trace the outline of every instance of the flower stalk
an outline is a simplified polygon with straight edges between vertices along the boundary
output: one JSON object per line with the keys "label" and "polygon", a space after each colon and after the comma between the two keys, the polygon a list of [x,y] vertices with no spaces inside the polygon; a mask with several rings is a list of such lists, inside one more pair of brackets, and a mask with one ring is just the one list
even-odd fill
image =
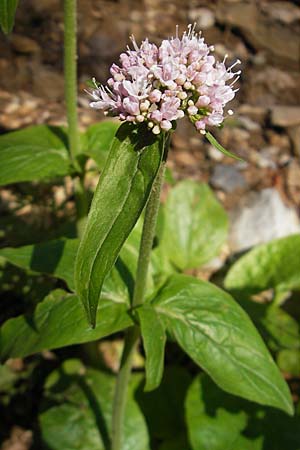
{"label": "flower stalk", "polygon": [[65,91],[65,99],[67,112],[68,132],[68,139],[69,149],[74,168],[81,174],[74,179],[74,187],[77,216],[77,230],[78,236],[81,236],[85,225],[86,218],[88,211],[88,204],[86,192],[84,186],[84,174],[77,159],[80,150],[78,124],[77,101],[77,0],[64,0],[64,69]]}
{"label": "flower stalk", "polygon": [[[145,210],[145,215],[140,246],[136,279],[132,303],[133,308],[143,303],[145,299],[146,285],[151,253],[155,232],[160,201],[160,194],[164,176],[166,156],[169,142],[169,135],[165,141],[165,154],[155,181]],[[125,338],[124,348],[121,360],[120,368],[117,379],[113,408],[112,425],[112,443],[111,450],[121,450],[123,437],[123,428],[128,388],[132,367],[133,357],[137,347],[140,335],[140,329],[137,325],[128,329]]]}

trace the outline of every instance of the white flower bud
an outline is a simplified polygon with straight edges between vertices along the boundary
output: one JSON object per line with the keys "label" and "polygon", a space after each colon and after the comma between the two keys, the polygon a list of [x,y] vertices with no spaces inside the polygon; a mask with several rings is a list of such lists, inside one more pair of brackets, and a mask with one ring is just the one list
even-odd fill
{"label": "white flower bud", "polygon": [[160,134],[160,130],[161,131],[159,126],[157,125],[155,125],[152,130],[152,133],[156,135]]}
{"label": "white flower bud", "polygon": [[187,90],[191,89],[192,85],[192,83],[188,81],[186,81],[183,86],[185,86],[183,87]]}
{"label": "white flower bud", "polygon": [[143,112],[148,110],[149,109],[150,103],[148,100],[146,100],[140,104],[140,110]]}
{"label": "white flower bud", "polygon": [[177,95],[177,97],[181,100],[185,100],[187,97],[187,93],[183,91],[180,91]]}

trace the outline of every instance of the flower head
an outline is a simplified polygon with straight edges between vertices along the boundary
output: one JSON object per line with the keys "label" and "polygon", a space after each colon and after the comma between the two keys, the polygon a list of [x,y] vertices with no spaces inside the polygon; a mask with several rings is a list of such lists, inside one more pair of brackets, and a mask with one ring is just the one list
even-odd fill
{"label": "flower head", "polygon": [[[227,103],[233,99],[236,91],[232,86],[239,77],[240,72],[231,70],[241,61],[237,60],[229,69],[225,67],[226,56],[222,62],[217,62],[211,54],[213,47],[209,47],[199,33],[194,32],[196,27],[189,25],[188,31],[183,33],[182,37],[178,38],[178,26],[176,30],[176,37],[163,41],[159,47],[151,43],[146,39],[138,46],[135,39],[131,37],[133,49],[128,48],[126,53],[120,54],[120,66],[113,64],[110,70],[111,76],[107,82],[107,87],[99,86],[94,80],[95,88],[90,93],[93,98],[91,108],[104,110],[106,115],[117,116],[122,120],[138,123],[146,122],[154,134],[170,130],[174,121],[186,115],[195,126],[197,130],[204,134],[207,126],[218,126],[224,121],[224,109]],[[226,84],[229,80],[233,80],[230,84]]]}

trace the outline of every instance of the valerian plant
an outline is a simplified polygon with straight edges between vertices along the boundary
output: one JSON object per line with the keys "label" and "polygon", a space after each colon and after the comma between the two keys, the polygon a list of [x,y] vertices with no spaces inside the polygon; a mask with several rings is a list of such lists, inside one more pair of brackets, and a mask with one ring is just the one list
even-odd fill
{"label": "valerian plant", "polygon": [[[1,358],[22,357],[47,349],[88,342],[125,330],[125,342],[116,384],[112,376],[90,369],[87,374],[87,384],[83,385],[76,375],[80,369],[80,362],[73,360],[65,363],[62,370],[47,381],[46,388],[56,393],[67,384],[58,382],[63,373],[67,378],[67,383],[78,383],[77,400],[82,406],[85,391],[96,415],[100,414],[92,396],[100,397],[105,418],[112,418],[100,444],[99,438],[88,434],[80,448],[103,447],[119,450],[133,447],[124,430],[138,428],[136,450],[150,448],[144,420],[136,411],[132,391],[143,379],[135,373],[130,380],[134,356],[141,336],[145,354],[145,391],[158,390],[162,379],[172,385],[172,374],[164,374],[164,356],[167,339],[175,341],[190,358],[208,374],[196,379],[191,386],[186,403],[187,417],[195,420],[195,404],[204,415],[202,402],[205,391],[209,397],[214,381],[225,393],[218,394],[221,401],[227,404],[232,394],[262,405],[272,406],[293,415],[293,404],[289,390],[261,337],[246,312],[230,294],[211,283],[185,274],[185,270],[199,267],[217,255],[226,238],[227,228],[226,214],[206,185],[186,180],[170,191],[165,207],[161,207],[163,218],[161,227],[157,225],[161,190],[171,137],[178,121],[186,115],[199,134],[204,136],[220,150],[231,156],[215,139],[209,131],[210,127],[219,127],[231,110],[227,110],[227,104],[235,96],[234,84],[240,73],[233,70],[239,61],[226,68],[225,62],[216,62],[213,51],[191,25],[181,36],[165,40],[158,46],[146,40],[139,46],[132,37],[133,48],[120,55],[120,66],[114,64],[106,87],[93,81],[91,108],[103,110],[109,116],[117,117],[123,122],[117,130],[105,159],[99,156],[99,149],[114,133],[116,125],[107,123],[91,126],[83,136],[78,134],[76,104],[76,12],[74,0],[65,0],[65,71],[68,130],[52,127],[38,126],[0,136],[0,151],[1,167],[6,166],[0,178],[2,184],[68,175],[73,176],[78,215],[78,237],[74,239],[63,238],[24,247],[1,249],[1,255],[13,264],[36,272],[47,273],[66,282],[66,289],[57,289],[38,305],[30,318],[25,315],[7,321],[1,328]],[[101,166],[101,174],[87,218],[88,206],[84,182],[86,156],[92,156]],[[242,269],[236,266],[227,277],[226,287],[234,292],[243,282]],[[190,441],[196,450],[204,445],[195,430],[198,425],[190,428]],[[55,433],[50,433],[46,439],[51,448],[59,448],[55,442]],[[42,427],[49,427],[49,415],[43,413],[41,419]],[[74,405],[66,405],[66,412],[74,415]],[[92,418],[89,410],[83,419],[90,423]],[[181,386],[173,386],[172,394]],[[237,433],[243,426],[236,424]],[[226,435],[221,445],[227,445]],[[241,446],[247,440],[240,437]]]}

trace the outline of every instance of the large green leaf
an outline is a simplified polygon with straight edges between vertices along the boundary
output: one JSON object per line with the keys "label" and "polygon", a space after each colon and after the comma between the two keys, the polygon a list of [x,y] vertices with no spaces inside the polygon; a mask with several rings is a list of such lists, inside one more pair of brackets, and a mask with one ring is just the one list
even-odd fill
{"label": "large green leaf", "polygon": [[97,307],[104,278],[112,267],[125,241],[138,219],[146,203],[162,159],[164,136],[156,137],[143,127],[136,127],[126,123],[120,127],[112,144],[105,168],[102,172],[93,200],[85,231],[80,244],[75,265],[75,281],[76,291],[86,310],[90,325],[95,326]]}
{"label": "large green leaf", "polygon": [[227,237],[228,222],[226,214],[224,210],[217,200],[208,186],[191,180],[186,180],[181,182],[169,192],[165,208],[164,230],[162,241],[162,245],[170,260],[175,266],[182,270],[189,268],[195,268],[209,261],[218,254]]}
{"label": "large green leaf", "polygon": [[48,179],[52,177],[63,176],[68,174],[72,171],[68,152],[66,146],[66,135],[62,128],[43,125],[39,125],[30,127],[17,131],[4,134],[0,136],[0,185],[18,182],[40,180]]}
{"label": "large green leaf", "polygon": [[300,417],[291,418],[278,411],[266,409],[225,393],[217,387],[209,377],[203,374],[195,378],[189,389],[186,400],[186,421],[190,440],[193,450],[281,450],[285,449],[294,450],[300,450]]}
{"label": "large green leaf", "polygon": [[0,24],[3,32],[7,34],[11,32],[13,28],[14,24],[15,16],[16,9],[18,4],[18,0],[1,0],[0,3]]}
{"label": "large green leaf", "polygon": [[19,267],[36,272],[50,274],[66,281],[70,289],[74,290],[74,263],[79,243],[79,239],[59,239],[42,243],[24,246],[16,248],[6,248],[0,249],[0,256],[4,257],[9,262]]}
{"label": "large green leaf", "polygon": [[89,127],[86,132],[86,148],[85,153],[89,156],[95,160],[99,168],[102,169],[108,156],[110,147],[117,130],[119,127],[119,122],[107,121],[94,124]]}
{"label": "large green leaf", "polygon": [[230,290],[243,291],[254,294],[270,288],[275,288],[282,291],[296,289],[300,289],[300,235],[296,234],[269,242],[258,246],[240,258],[230,269],[225,280],[225,287]]}
{"label": "large green leaf", "polygon": [[173,275],[159,291],[154,299],[155,308],[165,322],[167,328],[185,352],[209,374],[220,387],[226,391],[259,403],[276,407],[292,414],[293,410],[292,402],[289,390],[271,356],[257,331],[247,315],[231,296],[210,283],[184,275]]}
{"label": "large green leaf", "polygon": [[[66,360],[59,369],[50,374],[46,383],[46,393],[48,401],[53,403],[40,414],[41,437],[49,450],[73,450],[77,448],[81,450],[106,450],[110,448],[112,408],[115,385],[115,377],[107,373],[84,367],[79,360]],[[141,380],[141,376],[134,375],[131,379],[126,405],[123,433],[124,437],[122,450],[149,450],[149,439],[145,420],[134,397],[135,391]]]}
{"label": "large green leaf", "polygon": [[158,387],[162,378],[164,366],[164,354],[166,339],[165,329],[157,313],[151,305],[147,304],[137,310],[140,321],[141,331],[146,357],[146,380],[145,391],[150,391]]}
{"label": "large green leaf", "polygon": [[120,296],[118,292],[103,292],[101,306],[98,311],[99,320],[95,329],[91,329],[87,324],[83,308],[76,296],[65,292],[61,290],[56,290],[47,297],[37,306],[33,313],[24,315],[11,319],[4,323],[0,330],[0,357],[2,361],[14,357],[23,357],[47,349],[53,349],[70,345],[92,341],[111,334],[132,325],[132,321],[130,317],[127,313],[128,305],[125,299]]}

